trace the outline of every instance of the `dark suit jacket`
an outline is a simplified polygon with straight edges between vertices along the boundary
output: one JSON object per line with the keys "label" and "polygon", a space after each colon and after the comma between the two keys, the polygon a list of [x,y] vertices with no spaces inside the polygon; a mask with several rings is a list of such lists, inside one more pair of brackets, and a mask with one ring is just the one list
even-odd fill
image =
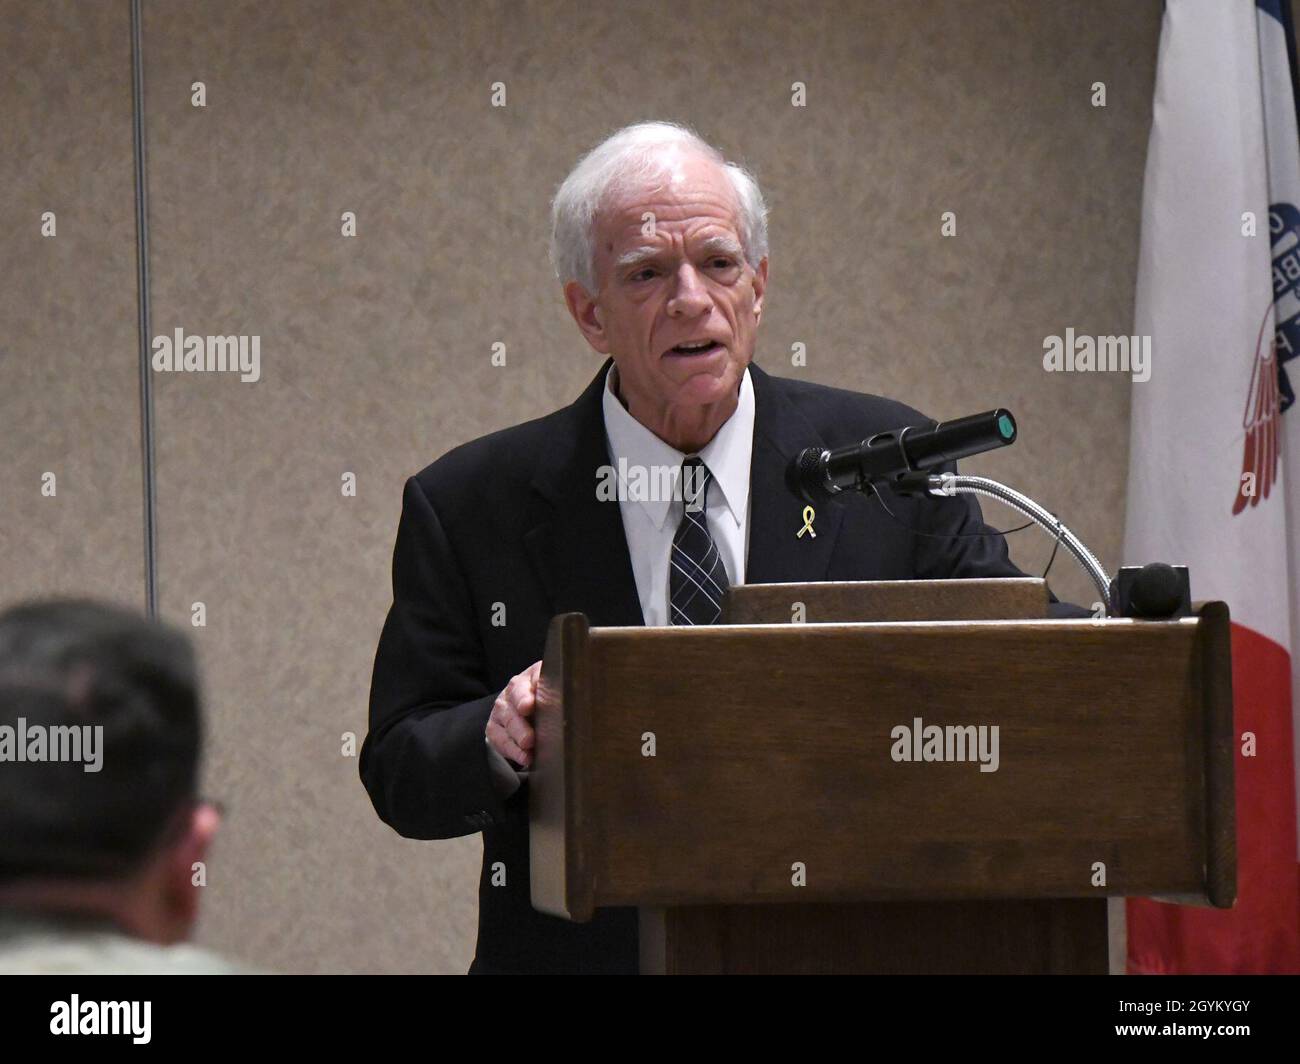
{"label": "dark suit jacket", "polygon": [[[503,802],[492,786],[483,733],[495,699],[511,677],[541,658],[549,619],[558,612],[583,611],[595,626],[643,624],[619,503],[596,500],[596,469],[609,463],[601,402],[608,360],[575,403],[548,416],[477,439],[448,453],[407,481],[393,560],[393,597],[376,655],[370,701],[370,729],[360,755],[360,774],[379,817],[407,838],[440,840],[482,831],[484,846],[476,959],[470,971],[636,972],[638,959],[635,909],[603,909],[586,925],[537,913],[530,905],[526,784]],[[1020,576],[1000,535],[968,535],[989,531],[971,497],[891,500],[892,519],[875,499],[849,493],[817,508],[815,539],[796,537],[804,504],[783,485],[788,461],[807,446],[837,447],[901,425],[933,423],[913,409],[891,400],[778,377],[751,366],[756,408],[751,473],[750,539],[745,582]],[[504,864],[506,885],[492,886],[492,866]],[[497,602],[505,606],[505,625],[492,624]]]}

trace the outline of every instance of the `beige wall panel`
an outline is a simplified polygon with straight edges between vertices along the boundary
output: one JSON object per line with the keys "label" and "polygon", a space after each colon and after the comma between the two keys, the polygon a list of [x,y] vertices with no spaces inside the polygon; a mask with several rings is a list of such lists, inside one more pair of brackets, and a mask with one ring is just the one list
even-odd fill
{"label": "beige wall panel", "polygon": [[[199,630],[213,722],[208,788],[232,806],[212,863],[202,940],[268,968],[301,971],[462,971],[472,956],[479,839],[421,844],[399,839],[375,818],[339,735],[364,732],[370,665],[389,595],[388,572],[403,479],[455,444],[570,402],[600,364],[569,321],[545,257],[549,196],[579,154],[622,123],[656,117],[684,120],[755,169],[771,201],[772,279],[758,359],[769,371],[892,395],[941,418],[1006,404],[1020,417],[1018,446],[969,465],[1027,490],[1066,517],[1112,567],[1119,561],[1129,385],[1120,375],[1052,376],[1041,371],[1042,337],[1065,330],[1118,334],[1130,330],[1140,193],[1158,25],[1158,3],[1064,1],[1057,3],[846,3],[633,5],[544,4],[148,3],[146,21],[155,333],[259,334],[262,380],[179,374],[158,376],[161,598],[166,616],[183,621],[196,600],[207,604],[207,627]],[[1051,545],[1030,531],[1013,538],[1021,564],[1041,569]],[[1090,602],[1087,585],[1059,558],[1061,593]],[[342,211],[357,211],[358,237],[339,236]],[[958,236],[940,238],[942,211],[958,213]],[[789,366],[792,343],[808,345],[808,368]],[[790,107],[793,81],[807,83],[808,107]],[[1094,81],[1107,83],[1107,108],[1089,105]],[[507,344],[507,368],[490,366],[493,342]],[[358,497],[341,497],[340,476],[356,473]],[[190,106],[193,81],[206,83],[207,107]],[[489,106],[494,81],[506,84],[507,107]],[[989,506],[996,525],[1019,523]]]}
{"label": "beige wall panel", "polygon": [[[126,4],[0,0],[6,59],[0,66],[0,186],[5,200],[0,250],[0,563],[0,608],[32,595],[93,593],[140,608],[144,601],[141,456],[139,418],[129,14]],[[41,495],[42,475],[55,473],[57,496]],[[56,215],[57,236],[42,236],[42,214]]]}

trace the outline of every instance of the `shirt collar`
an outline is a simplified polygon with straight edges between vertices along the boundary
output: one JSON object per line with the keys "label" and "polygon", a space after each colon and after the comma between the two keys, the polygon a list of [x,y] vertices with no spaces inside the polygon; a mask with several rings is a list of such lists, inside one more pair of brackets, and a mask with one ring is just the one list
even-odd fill
{"label": "shirt collar", "polygon": [[[723,505],[738,528],[744,524],[748,507],[755,405],[751,376],[746,366],[740,388],[737,408],[699,454],[711,473],[721,497],[714,493],[712,505]],[[615,395],[617,367],[612,364],[606,376],[602,402],[608,449],[617,474],[620,468],[620,458],[629,467],[680,466],[686,455],[665,442],[634,418]],[[657,529],[662,529],[670,511],[671,500],[637,499]]]}

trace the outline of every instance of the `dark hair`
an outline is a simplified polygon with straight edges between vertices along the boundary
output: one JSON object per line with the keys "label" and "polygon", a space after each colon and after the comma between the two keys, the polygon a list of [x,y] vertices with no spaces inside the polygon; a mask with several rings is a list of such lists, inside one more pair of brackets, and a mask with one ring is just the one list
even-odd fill
{"label": "dark hair", "polygon": [[138,869],[196,798],[202,735],[196,662],[189,639],[179,630],[149,620],[129,609],[89,600],[67,599],[22,604],[0,614],[0,727],[9,731],[11,751],[21,728],[28,732],[37,725],[49,735],[58,729],[101,727],[100,738],[100,769],[89,773],[83,760],[0,760],[0,880],[39,877],[121,878]]}

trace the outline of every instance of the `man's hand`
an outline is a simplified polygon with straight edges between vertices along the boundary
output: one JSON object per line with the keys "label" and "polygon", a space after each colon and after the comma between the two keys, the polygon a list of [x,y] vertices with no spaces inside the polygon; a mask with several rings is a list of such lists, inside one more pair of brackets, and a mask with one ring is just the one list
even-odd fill
{"label": "man's hand", "polygon": [[525,769],[530,767],[533,755],[532,751],[535,740],[534,729],[528,719],[534,711],[537,685],[542,663],[538,661],[512,678],[495,701],[486,729],[487,742],[508,760]]}

